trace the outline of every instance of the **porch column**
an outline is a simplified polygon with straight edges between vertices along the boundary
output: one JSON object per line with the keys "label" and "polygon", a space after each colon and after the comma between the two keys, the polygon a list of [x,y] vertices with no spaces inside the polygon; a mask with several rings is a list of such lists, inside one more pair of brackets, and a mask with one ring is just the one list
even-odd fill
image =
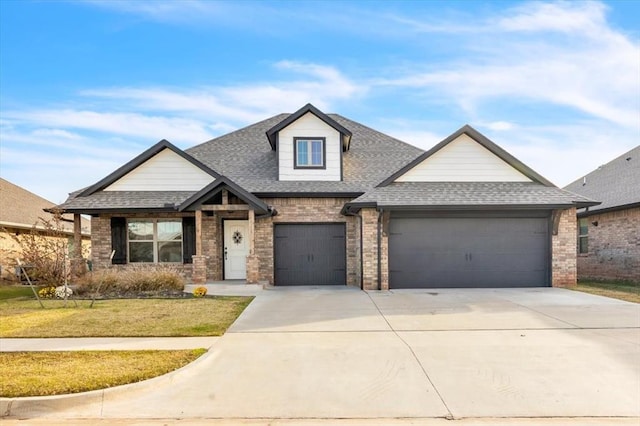
{"label": "porch column", "polygon": [[247,257],[246,263],[247,277],[247,283],[251,283],[254,284],[258,282],[259,276],[259,264],[257,256],[255,254],[255,212],[251,208],[248,212],[248,225],[249,253]]}
{"label": "porch column", "polygon": [[196,234],[195,253],[198,257],[203,255],[202,244],[202,210],[199,209],[195,211],[195,222]]}
{"label": "porch column", "polygon": [[86,271],[86,263],[82,256],[82,239],[81,216],[80,214],[74,214],[74,235],[73,242],[74,240],[73,252],[69,253],[70,259],[70,272],[73,277],[77,277],[83,275]]}
{"label": "porch column", "polygon": [[249,210],[248,212],[249,236],[248,234],[249,240],[249,255],[253,255],[254,253],[255,243],[254,238],[255,218],[255,214],[254,210]]}
{"label": "porch column", "polygon": [[195,255],[192,256],[193,261],[192,266],[192,280],[194,284],[202,284],[206,283],[207,273],[207,258],[203,255],[202,234],[202,210],[199,209],[195,211]]}
{"label": "porch column", "polygon": [[82,258],[82,239],[81,218],[81,214],[74,214],[74,249],[73,258]]}

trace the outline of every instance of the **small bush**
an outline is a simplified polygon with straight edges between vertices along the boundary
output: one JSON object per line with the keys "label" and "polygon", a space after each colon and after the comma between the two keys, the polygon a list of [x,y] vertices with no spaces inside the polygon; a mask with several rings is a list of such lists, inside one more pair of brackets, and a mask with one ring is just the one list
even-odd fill
{"label": "small bush", "polygon": [[56,294],[56,287],[52,286],[48,286],[43,288],[38,291],[38,294],[40,298],[48,299],[53,298]]}
{"label": "small bush", "polygon": [[195,288],[193,292],[194,297],[200,298],[205,296],[207,293],[207,288],[202,286],[198,286],[200,287]]}
{"label": "small bush", "polygon": [[155,268],[131,266],[126,269],[120,270],[105,270],[97,271],[86,275],[78,282],[77,293],[85,295],[116,296],[134,296],[152,293],[153,294],[182,291],[185,283],[184,279],[174,270],[169,267],[161,267]]}

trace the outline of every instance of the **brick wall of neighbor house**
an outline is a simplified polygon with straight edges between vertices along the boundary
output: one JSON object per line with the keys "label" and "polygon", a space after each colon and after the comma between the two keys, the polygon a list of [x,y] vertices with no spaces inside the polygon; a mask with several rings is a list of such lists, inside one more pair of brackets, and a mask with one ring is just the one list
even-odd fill
{"label": "brick wall of neighbor house", "polygon": [[340,215],[340,211],[348,199],[342,198],[266,198],[262,200],[267,204],[273,206],[278,212],[277,216],[264,219],[255,219],[255,254],[258,258],[259,280],[274,284],[273,225],[277,223],[332,222],[339,222],[346,223],[347,285],[354,286],[360,286],[359,259],[360,261],[359,225],[356,217]]}
{"label": "brick wall of neighbor house", "polygon": [[577,281],[576,254],[576,241],[577,235],[576,222],[576,211],[574,207],[570,209],[563,210],[559,220],[558,231],[557,235],[552,235],[552,286],[557,287],[568,287],[575,286]]}
{"label": "brick wall of neighbor house", "polygon": [[[112,216],[124,216],[122,215],[111,215],[105,214],[97,217],[93,217],[91,221],[91,258],[93,265],[93,270],[109,268],[120,270],[132,267],[140,267],[142,264],[111,265],[110,257],[111,249],[111,230],[110,221]],[[191,281],[192,269],[192,264],[170,263],[172,264],[157,264],[163,267],[170,266],[183,276],[187,281]],[[178,218],[189,215],[161,213],[163,214],[145,214],[127,215],[127,217],[144,218]],[[158,267],[154,264],[144,264],[147,267]]]}
{"label": "brick wall of neighbor house", "polygon": [[[640,282],[640,207],[592,215],[588,217],[588,254],[578,254],[578,278],[583,279],[590,279],[627,280]],[[593,223],[598,222],[596,227]]]}

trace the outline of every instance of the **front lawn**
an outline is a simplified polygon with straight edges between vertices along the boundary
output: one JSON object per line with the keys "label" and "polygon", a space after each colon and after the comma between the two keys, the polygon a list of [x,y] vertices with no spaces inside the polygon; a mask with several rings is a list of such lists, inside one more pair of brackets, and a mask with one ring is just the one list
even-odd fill
{"label": "front lawn", "polygon": [[77,308],[72,300],[67,302],[65,308],[63,300],[43,300],[46,309],[42,309],[34,298],[19,298],[0,300],[0,337],[8,338],[23,337],[127,337],[208,336],[221,336],[251,301],[253,297],[215,297],[180,299],[117,299],[96,301],[93,308],[89,308],[90,301],[79,299]]}
{"label": "front lawn", "polygon": [[579,281],[575,290],[581,291],[602,296],[614,298],[631,302],[640,303],[640,283],[636,283],[625,281]]}
{"label": "front lawn", "polygon": [[14,397],[41,396],[74,393],[106,388],[136,382],[158,376],[177,369],[191,362],[207,351],[203,349],[189,350],[159,351],[89,351],[67,352],[18,352],[0,353],[0,397]]}
{"label": "front lawn", "polygon": [[[0,285],[0,300],[3,300],[17,298],[35,298],[32,290],[29,286],[15,285]],[[36,292],[38,289],[36,287]]]}

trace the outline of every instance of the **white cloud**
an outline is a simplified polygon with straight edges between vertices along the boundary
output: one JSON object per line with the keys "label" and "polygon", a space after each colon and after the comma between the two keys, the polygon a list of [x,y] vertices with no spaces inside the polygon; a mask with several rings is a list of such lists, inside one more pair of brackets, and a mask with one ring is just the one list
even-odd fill
{"label": "white cloud", "polygon": [[[425,68],[422,64],[414,65],[411,70],[396,78],[376,80],[375,84],[423,90],[428,91],[430,97],[447,96],[455,100],[462,109],[473,115],[481,115],[482,106],[490,101],[506,99],[548,103],[570,108],[577,112],[624,126],[637,128],[640,103],[640,45],[608,26],[605,15],[606,7],[592,2],[536,3],[525,4],[505,12],[496,22],[480,25],[476,33],[460,38],[460,48],[466,51],[464,62],[460,56],[455,62],[440,64],[437,71],[414,72],[416,68]],[[560,42],[557,37],[569,37]]]}

